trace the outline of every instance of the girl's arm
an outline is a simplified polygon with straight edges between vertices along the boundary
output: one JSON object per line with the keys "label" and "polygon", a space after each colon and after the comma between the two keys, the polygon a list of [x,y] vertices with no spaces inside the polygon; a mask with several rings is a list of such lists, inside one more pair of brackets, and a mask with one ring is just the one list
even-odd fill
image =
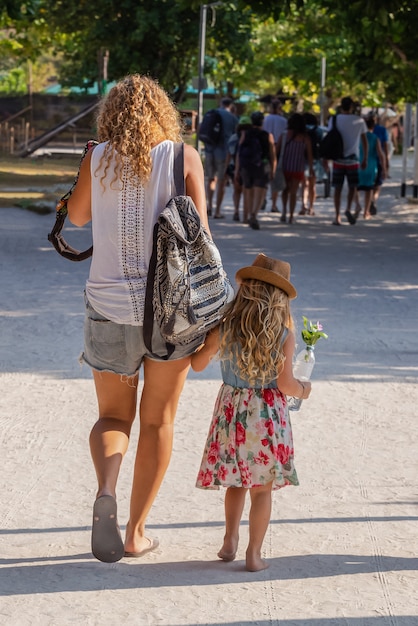
{"label": "girl's arm", "polygon": [[191,197],[196,207],[203,225],[210,236],[210,231],[207,214],[207,208],[204,181],[204,173],[201,159],[196,149],[188,144],[184,144],[184,174],[185,178],[186,194]]}
{"label": "girl's arm", "polygon": [[203,345],[191,356],[191,366],[194,371],[202,371],[209,363],[218,352],[220,339],[219,332],[219,326],[209,332],[206,337]]}
{"label": "girl's arm", "polygon": [[70,197],[67,202],[68,216],[71,222],[77,226],[83,226],[91,220],[91,173],[90,169],[91,157],[94,148],[86,154],[86,155],[81,164],[77,183]]}
{"label": "girl's arm", "polygon": [[298,398],[307,399],[311,392],[311,381],[300,381],[293,376],[292,361],[295,348],[295,337],[293,331],[289,330],[288,335],[284,343],[283,347],[285,358],[283,369],[277,379],[277,385],[281,392],[288,396],[292,396]]}

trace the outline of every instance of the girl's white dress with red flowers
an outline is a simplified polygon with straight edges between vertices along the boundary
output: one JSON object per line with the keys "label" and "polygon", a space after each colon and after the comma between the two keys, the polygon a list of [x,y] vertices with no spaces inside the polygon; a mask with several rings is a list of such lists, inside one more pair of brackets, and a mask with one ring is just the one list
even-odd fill
{"label": "girl's white dress with red flowers", "polygon": [[280,391],[275,380],[265,387],[249,387],[247,382],[236,375],[233,364],[227,361],[221,361],[223,383],[218,394],[197,480],[195,486],[205,489],[217,489],[221,486],[250,488],[265,485],[271,482],[273,490],[289,485],[299,485],[294,463],[294,453],[292,432],[286,398]]}

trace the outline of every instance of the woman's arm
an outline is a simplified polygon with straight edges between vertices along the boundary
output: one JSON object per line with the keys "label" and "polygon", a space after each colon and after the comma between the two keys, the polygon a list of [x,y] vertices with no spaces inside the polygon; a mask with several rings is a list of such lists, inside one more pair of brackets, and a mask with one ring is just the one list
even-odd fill
{"label": "woman's arm", "polygon": [[279,162],[280,157],[281,147],[283,139],[283,133],[281,133],[276,144],[275,143],[276,148],[276,152],[277,162]]}
{"label": "woman's arm", "polygon": [[210,230],[208,221],[203,168],[200,156],[196,149],[188,144],[184,144],[184,171],[186,190],[186,194],[191,197],[197,209],[203,225],[210,235]]}
{"label": "woman's arm", "polygon": [[77,226],[83,226],[91,220],[91,173],[90,169],[91,157],[94,148],[86,154],[86,155],[81,164],[77,183],[67,203],[68,212],[68,216],[71,222]]}
{"label": "woman's arm", "polygon": [[271,168],[270,171],[270,179],[272,180],[274,176],[276,168],[277,163],[276,156],[274,140],[272,133],[269,133],[269,159]]}
{"label": "woman's arm", "polygon": [[209,363],[218,352],[220,339],[219,336],[219,327],[216,327],[206,335],[204,344],[191,356],[191,366],[194,371],[202,371]]}
{"label": "woman's arm", "polygon": [[377,138],[376,145],[376,149],[378,157],[382,170],[382,177],[383,179],[387,177],[387,169],[386,165],[387,161],[383,150],[379,138]]}
{"label": "woman's arm", "polygon": [[303,383],[293,376],[292,361],[295,348],[295,337],[293,332],[289,330],[288,335],[284,343],[283,347],[285,358],[284,367],[277,379],[277,384],[280,391],[286,395],[298,398],[307,399],[311,392],[311,381],[303,381]]}

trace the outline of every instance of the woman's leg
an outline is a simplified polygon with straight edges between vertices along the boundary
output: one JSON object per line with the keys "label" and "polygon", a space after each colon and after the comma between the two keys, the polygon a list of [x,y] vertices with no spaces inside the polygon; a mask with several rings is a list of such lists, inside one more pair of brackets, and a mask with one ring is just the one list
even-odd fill
{"label": "woman's leg", "polygon": [[295,207],[296,209],[297,198],[297,194],[299,186],[299,180],[295,178],[291,178],[288,182],[289,200],[289,223],[293,222]]}
{"label": "woman's leg", "polygon": [[251,210],[253,193],[253,189],[244,187],[243,190],[243,203],[244,223],[248,223],[251,214]]}
{"label": "woman's leg", "polygon": [[98,559],[105,562],[114,562],[120,560],[124,553],[124,545],[121,537],[117,518],[116,485],[122,460],[128,447],[129,437],[132,423],[135,418],[138,376],[123,378],[118,374],[93,371],[99,408],[99,419],[93,427],[90,436],[90,449],[97,476],[98,485],[97,498],[94,504],[91,545],[94,556]]}
{"label": "woman's leg", "polygon": [[233,182],[233,197],[234,211],[234,215],[235,217],[239,216],[239,208],[242,191],[242,186],[235,179]]}
{"label": "woman's leg", "polygon": [[191,358],[187,358],[170,362],[162,362],[144,359],[144,383],[139,410],[140,416],[140,432],[135,463],[130,506],[130,516],[126,531],[125,548],[126,552],[138,553],[150,547],[150,540],[144,535],[146,518],[157,494],[163,479],[171,457],[174,425],[174,420],[180,395],[184,385],[190,365]]}
{"label": "woman's leg", "polygon": [[371,189],[369,190],[365,190],[364,195],[364,219],[370,219],[371,215],[370,212],[370,208],[372,200],[373,194],[373,190]]}
{"label": "woman's leg", "polygon": [[261,551],[264,538],[270,521],[272,501],[271,493],[272,489],[272,483],[261,487],[255,487],[250,489],[251,505],[249,516],[249,541],[246,553],[246,569],[249,571],[259,571],[267,568],[268,564],[261,558]]}
{"label": "woman's leg", "polygon": [[98,483],[97,497],[108,495],[115,497],[116,484],[122,460],[128,446],[131,427],[135,417],[137,396],[138,375],[128,378],[123,378],[118,374],[106,372],[100,372],[93,370],[93,374],[98,402],[99,412],[99,418],[93,427],[90,434],[90,447],[92,459],[95,467]]}
{"label": "woman's leg", "polygon": [[309,177],[308,188],[309,186],[309,191],[308,214],[310,215],[314,215],[314,206],[316,199],[316,176],[314,175]]}
{"label": "woman's leg", "polygon": [[218,557],[225,561],[234,561],[238,545],[239,537],[239,527],[245,502],[245,499],[248,489],[240,487],[229,487],[226,491],[224,504],[225,512],[225,533],[222,547],[218,553]]}
{"label": "woman's leg", "polygon": [[282,212],[280,220],[282,222],[286,222],[287,204],[289,191],[288,188],[288,180],[286,183],[286,187],[282,192],[282,196],[281,194],[282,200]]}

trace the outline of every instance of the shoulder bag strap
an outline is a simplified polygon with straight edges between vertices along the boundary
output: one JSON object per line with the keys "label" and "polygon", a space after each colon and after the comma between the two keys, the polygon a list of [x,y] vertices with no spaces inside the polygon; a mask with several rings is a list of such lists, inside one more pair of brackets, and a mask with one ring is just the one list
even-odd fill
{"label": "shoulder bag strap", "polygon": [[[148,269],[145,298],[143,331],[144,343],[149,352],[155,356],[152,350],[152,339],[154,320],[153,295],[154,289],[157,255],[158,220],[153,228],[153,247]],[[175,195],[184,195],[185,188],[184,175],[184,147],[183,143],[176,143],[174,146],[174,162],[173,167],[174,173]],[[174,351],[175,346],[167,343],[167,355],[159,357],[166,361]]]}

